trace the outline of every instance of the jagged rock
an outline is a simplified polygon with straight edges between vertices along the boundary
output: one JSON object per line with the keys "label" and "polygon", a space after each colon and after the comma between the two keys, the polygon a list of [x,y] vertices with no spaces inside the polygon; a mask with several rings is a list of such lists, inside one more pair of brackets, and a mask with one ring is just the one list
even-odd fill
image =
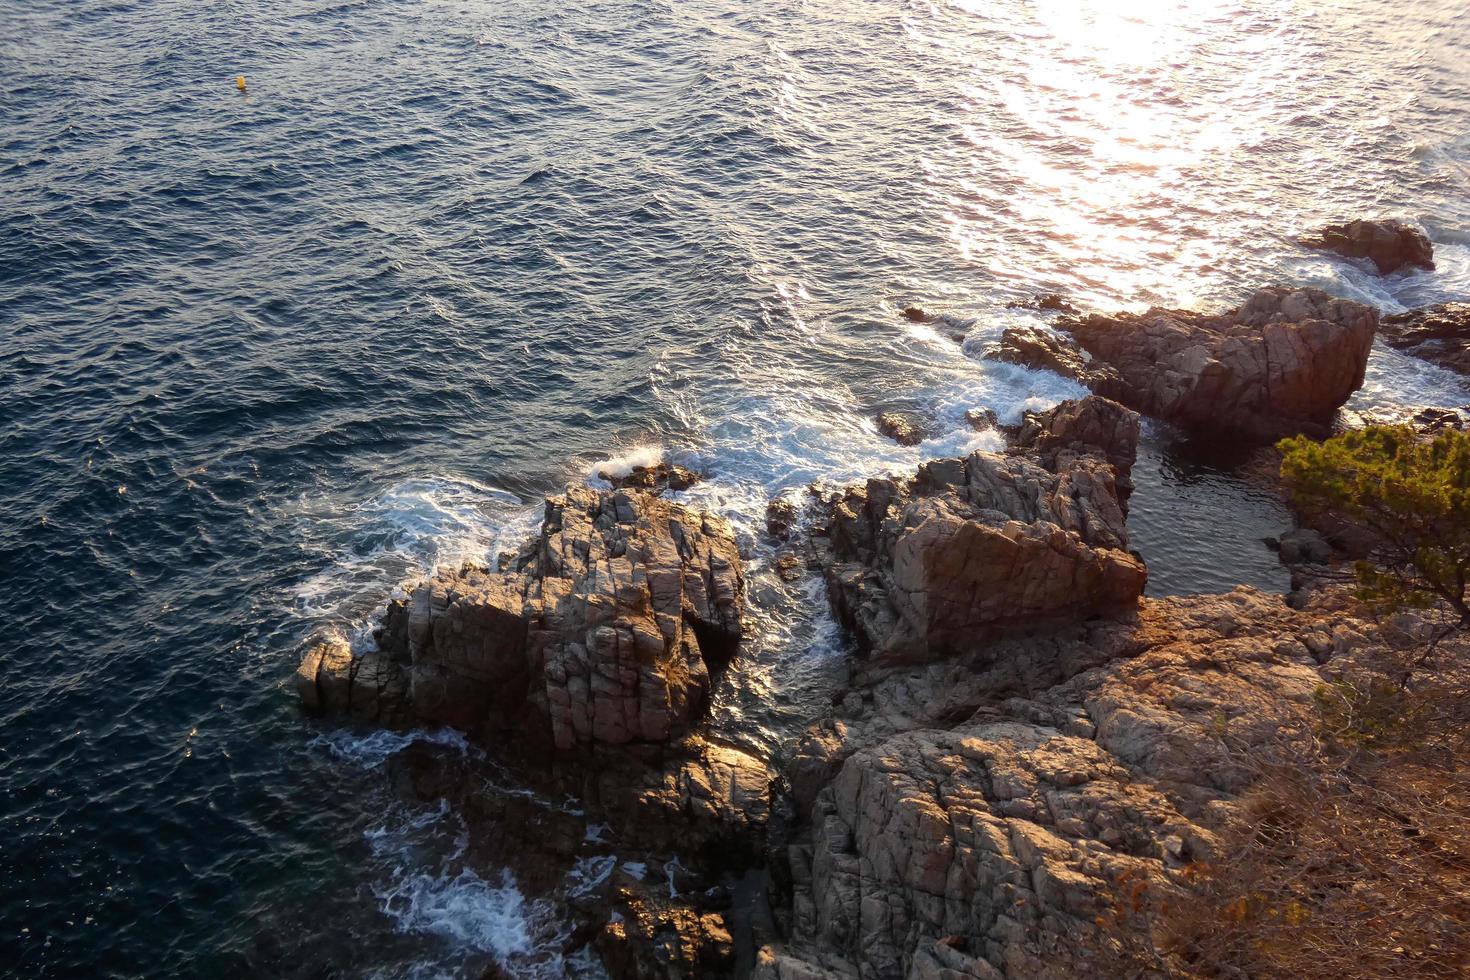
{"label": "jagged rock", "polygon": [[878,429],[881,434],[904,446],[915,446],[922,442],[925,437],[921,421],[907,414],[895,412],[883,412],[876,419]]}
{"label": "jagged rock", "polygon": [[1380,321],[1380,334],[1389,346],[1453,371],[1470,375],[1470,303],[1452,302],[1385,316]]}
{"label": "jagged rock", "polygon": [[[1026,696],[1000,701],[993,675],[976,674],[961,663],[889,670],[863,689],[861,715],[818,723],[784,767],[801,820],[784,851],[790,882],[790,944],[761,953],[765,977],[1005,977],[1017,980],[1111,975],[1098,959],[1114,940],[1121,897],[1141,885],[1166,895],[1183,868],[1215,854],[1215,830],[1257,775],[1249,760],[1261,747],[1311,739],[1314,695],[1324,679],[1319,664],[1381,644],[1373,626],[1332,611],[1293,610],[1279,598],[1242,587],[1227,595],[1144,600],[1134,616],[1108,622],[1089,634],[1071,633],[1065,646],[1075,666],[1098,663],[1053,686],[1044,675]],[[1024,656],[1023,643],[1045,648],[1046,640],[1011,640],[1010,656]]]}
{"label": "jagged rock", "polygon": [[614,917],[607,922],[595,940],[595,946],[611,980],[687,980],[694,977],[729,974],[733,966],[733,941],[723,916],[716,912],[699,913],[681,905],[663,902],[648,890],[624,887],[614,897]]}
{"label": "jagged rock", "polygon": [[1045,312],[1077,313],[1079,311],[1058,294],[1052,293],[1050,294],[1039,294],[1028,300],[1008,302],[1005,307],[1015,309],[1027,309]]}
{"label": "jagged rock", "polygon": [[[913,480],[874,479],[845,491],[832,503],[825,573],[835,614],[855,635],[860,648],[889,657],[925,659],[972,650],[1002,632],[1036,628],[1130,605],[1142,591],[1147,577],[1142,562],[1128,552],[1126,528],[1117,495],[1115,471],[1103,456],[1062,451],[1057,445],[1055,473],[1025,458],[984,453],[922,464]],[[1068,420],[1116,415],[1112,407],[1055,416]]]}
{"label": "jagged rock", "polygon": [[1422,231],[1395,219],[1381,221],[1359,220],[1324,227],[1317,237],[1308,239],[1304,242],[1311,247],[1329,250],[1346,257],[1372,259],[1380,275],[1386,275],[1406,266],[1415,266],[1430,270],[1435,268],[1432,245]]}
{"label": "jagged rock", "polygon": [[999,418],[996,412],[987,408],[982,409],[971,409],[966,411],[965,418],[968,424],[976,431],[996,430],[1000,428]]}
{"label": "jagged rock", "polygon": [[1082,399],[1066,401],[1043,413],[1028,413],[1012,441],[1012,449],[1035,457],[1049,470],[1060,472],[1068,468],[1076,457],[1086,455],[1099,456],[1113,466],[1121,504],[1132,490],[1131,470],[1136,458],[1141,425],[1137,413],[1112,400],[1097,396],[1090,396]]}
{"label": "jagged rock", "polygon": [[1333,414],[1362,383],[1378,317],[1374,308],[1332,297],[1318,290],[1274,287],[1258,291],[1240,308],[1218,315],[1154,308],[1143,314],[1091,315],[1059,322],[1094,360],[1080,373],[1072,373],[1095,391],[1140,411],[1199,431],[1265,442],[1296,433],[1327,434]]}
{"label": "jagged rock", "polygon": [[684,491],[701,481],[701,475],[682,466],[662,461],[651,466],[639,465],[633,466],[625,475],[600,470],[595,474],[616,489],[642,489],[658,494],[668,491]]}
{"label": "jagged rock", "polygon": [[477,734],[512,733],[529,745],[549,743],[558,749],[637,742],[664,742],[687,730],[708,698],[711,671],[729,658],[741,637],[743,579],[732,531],[725,522],[638,491],[574,488],[548,500],[540,536],[517,555],[514,569],[497,573],[473,567],[443,571],[415,588],[406,602],[390,605],[380,636],[381,650],[355,658],[336,643],[312,648],[298,673],[298,687],[308,710],[345,711],[356,718],[384,723],[429,722],[449,724]]}
{"label": "jagged rock", "polygon": [[768,503],[766,510],[766,524],[768,535],[779,541],[789,541],[799,517],[799,508],[794,500],[785,496],[773,497]]}
{"label": "jagged rock", "polygon": [[999,344],[985,353],[986,359],[1018,365],[1038,370],[1047,370],[1088,383],[1089,368],[1087,356],[1070,339],[1048,329],[1025,326],[1004,328]]}
{"label": "jagged rock", "polygon": [[901,311],[901,315],[906,319],[912,322],[929,324],[940,319],[938,315],[929,313],[921,308],[916,306],[908,306]]}

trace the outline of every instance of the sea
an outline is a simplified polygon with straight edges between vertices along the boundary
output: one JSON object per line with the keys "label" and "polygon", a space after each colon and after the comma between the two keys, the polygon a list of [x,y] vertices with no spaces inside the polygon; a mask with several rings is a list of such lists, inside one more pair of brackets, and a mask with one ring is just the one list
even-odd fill
{"label": "sea", "polygon": [[[17,977],[472,977],[492,962],[515,977],[598,976],[591,956],[562,956],[562,901],[470,859],[475,828],[446,801],[405,800],[394,790],[387,760],[411,743],[473,758],[482,751],[452,732],[356,733],[302,717],[290,681],[305,641],[330,630],[361,639],[393,590],[437,565],[492,558],[534,532],[544,496],[605,468],[669,459],[707,474],[685,497],[732,520],[750,566],[752,637],[716,697],[711,724],[737,743],[770,752],[823,706],[848,651],[817,583],[779,581],[761,524],[767,499],[999,444],[964,420],[976,408],[1012,421],[1081,391],[1058,377],[982,359],[1006,325],[1042,322],[1010,304],[1055,291],[1085,309],[1228,308],[1264,284],[1308,284],[1391,311],[1470,295],[1470,9],[1463,0],[789,0],[211,0],[0,0],[0,578],[8,596],[0,649],[0,974]],[[1289,586],[1263,539],[1291,526],[1282,504],[1241,476],[1232,447],[1204,447],[1149,423],[1129,522],[1156,595]],[[1299,236],[1329,221],[1392,216],[1418,223],[1434,241],[1438,270],[1387,275],[1300,246]],[[1465,379],[1379,347],[1349,413],[1383,419],[1470,403]],[[919,412],[933,436],[914,448],[886,441],[872,421],[883,410]],[[576,869],[568,891],[610,871],[612,853]],[[926,325],[899,316],[911,304],[941,316]]]}

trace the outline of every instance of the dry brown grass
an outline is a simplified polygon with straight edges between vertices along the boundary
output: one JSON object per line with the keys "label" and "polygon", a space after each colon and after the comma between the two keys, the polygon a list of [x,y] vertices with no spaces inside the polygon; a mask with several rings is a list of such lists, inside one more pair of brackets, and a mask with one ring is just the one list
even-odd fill
{"label": "dry brown grass", "polygon": [[1184,888],[1149,910],[1154,919],[1146,962],[1160,972],[1201,977],[1384,978],[1458,978],[1470,976],[1470,689],[1441,677],[1404,689],[1381,674],[1363,674],[1323,688],[1313,738],[1282,739],[1281,751],[1253,759],[1260,775],[1223,834],[1219,859],[1186,869]]}

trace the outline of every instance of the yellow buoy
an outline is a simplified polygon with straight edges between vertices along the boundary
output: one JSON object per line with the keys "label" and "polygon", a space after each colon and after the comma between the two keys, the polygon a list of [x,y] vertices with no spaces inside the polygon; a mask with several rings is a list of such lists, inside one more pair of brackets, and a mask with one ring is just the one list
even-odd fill
{"label": "yellow buoy", "polygon": [[239,91],[246,91],[246,80],[244,75],[238,75],[235,80],[236,86]]}

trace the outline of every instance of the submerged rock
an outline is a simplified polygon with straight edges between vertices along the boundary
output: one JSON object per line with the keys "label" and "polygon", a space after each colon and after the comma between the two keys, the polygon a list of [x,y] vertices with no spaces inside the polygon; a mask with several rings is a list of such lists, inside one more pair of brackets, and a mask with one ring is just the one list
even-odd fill
{"label": "submerged rock", "polygon": [[[1037,435],[1037,443],[1056,438],[1049,457],[1055,471],[1029,459],[978,452],[964,459],[935,460],[921,465],[913,480],[875,479],[841,493],[831,507],[826,575],[834,612],[855,635],[860,648],[889,657],[926,659],[974,649],[1000,633],[1034,628],[1131,605],[1143,590],[1147,575],[1142,562],[1128,551],[1127,534],[1108,452],[1121,453],[1121,446],[1098,447],[1096,452],[1078,452],[1087,425],[1070,420],[1056,426],[1065,436]],[[1107,408],[1069,406],[1051,417],[1073,420],[1113,417],[1123,410],[1110,404]],[[1120,421],[1109,433],[1127,428]]]}
{"label": "submerged rock", "polygon": [[1335,411],[1361,386],[1378,319],[1374,308],[1332,297],[1320,290],[1273,287],[1257,291],[1243,306],[1219,315],[1154,308],[1142,314],[1093,315],[1063,318],[1058,325],[1075,339],[1074,348],[1049,337],[1043,361],[1028,354],[1030,366],[1049,366],[1130,407],[1199,432],[1266,442],[1296,433],[1327,434]]}
{"label": "submerged rock", "polygon": [[1452,302],[1383,317],[1380,324],[1380,334],[1386,343],[1393,348],[1459,373],[1470,374],[1470,303]]}
{"label": "submerged rock", "polygon": [[1435,268],[1432,245],[1421,230],[1394,219],[1380,221],[1360,220],[1324,227],[1316,237],[1307,239],[1304,243],[1312,247],[1332,251],[1345,257],[1371,259],[1380,275],[1387,275],[1406,266],[1414,266],[1430,270]]}
{"label": "submerged rock", "polygon": [[515,557],[513,570],[493,572],[471,567],[437,573],[387,609],[378,650],[355,657],[337,640],[309,650],[298,673],[298,689],[308,710],[341,713],[378,724],[445,723],[478,735],[509,733],[529,747],[549,745],[561,750],[584,746],[666,741],[689,729],[708,699],[711,672],[729,659],[741,638],[743,578],[732,530],[725,522],[637,491],[572,488],[548,501],[540,535]]}

